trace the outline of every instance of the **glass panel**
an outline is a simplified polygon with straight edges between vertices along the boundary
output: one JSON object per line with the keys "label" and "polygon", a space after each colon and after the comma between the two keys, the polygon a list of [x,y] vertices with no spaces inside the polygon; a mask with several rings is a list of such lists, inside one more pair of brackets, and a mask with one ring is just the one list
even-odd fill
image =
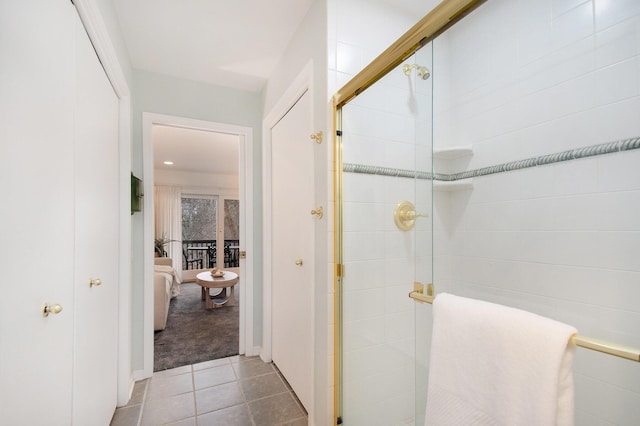
{"label": "glass panel", "polygon": [[235,268],[239,267],[239,242],[240,238],[239,229],[239,200],[225,199],[224,202],[224,262],[225,268]]}
{"label": "glass panel", "polygon": [[195,269],[212,268],[216,266],[216,259],[217,211],[217,199],[213,197],[182,197],[182,238],[183,270]]}
{"label": "glass panel", "polygon": [[[343,178],[343,251],[344,275],[342,282],[340,350],[342,378],[342,421],[348,425],[373,424],[396,425],[423,424],[426,401],[426,344],[423,334],[430,324],[424,322],[430,307],[418,305],[407,296],[415,281],[432,282],[432,256],[431,131],[431,82],[427,75],[431,66],[431,44],[419,52],[342,108],[342,135],[345,172]],[[401,201],[408,201],[415,205],[417,212],[429,215],[417,218],[413,229],[402,231],[394,224],[394,210]],[[408,65],[408,73],[404,73],[403,65]],[[416,370],[416,356],[421,359]],[[416,329],[420,337],[416,342]]]}
{"label": "glass panel", "polygon": [[[415,167],[417,171],[431,175],[433,171],[433,108],[433,84],[434,80],[432,59],[433,55],[433,45],[429,44],[416,53],[416,63],[427,68],[432,75],[429,79],[425,80],[418,78],[416,82],[416,90],[418,94],[416,98],[416,122]],[[415,280],[426,285],[433,282],[433,179],[416,178],[415,206],[418,213],[428,214],[430,216],[416,221],[415,230],[416,245]],[[412,302],[415,310],[415,408],[415,426],[424,425],[428,382],[428,364],[430,348],[432,325],[432,305]]]}

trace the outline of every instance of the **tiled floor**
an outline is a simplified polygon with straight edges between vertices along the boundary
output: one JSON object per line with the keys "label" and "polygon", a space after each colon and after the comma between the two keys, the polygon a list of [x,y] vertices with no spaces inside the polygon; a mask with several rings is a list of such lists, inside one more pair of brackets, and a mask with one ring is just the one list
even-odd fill
{"label": "tiled floor", "polygon": [[266,426],[277,425],[300,426],[307,425],[307,415],[286,381],[273,363],[266,364],[258,357],[235,356],[153,373],[152,378],[136,383],[131,400],[128,405],[117,409],[110,426],[146,426],[150,425],[201,426],[217,425],[232,426]]}

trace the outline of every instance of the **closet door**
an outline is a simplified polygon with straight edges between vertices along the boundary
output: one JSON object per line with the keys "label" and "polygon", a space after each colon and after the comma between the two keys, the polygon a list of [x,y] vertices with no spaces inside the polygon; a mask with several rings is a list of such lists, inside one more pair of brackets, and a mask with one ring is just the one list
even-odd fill
{"label": "closet door", "polygon": [[[1,0],[0,5],[0,145],[0,190],[3,200],[0,204],[0,262],[2,266],[0,311],[0,423],[8,425],[71,425],[73,321],[74,316],[73,285],[74,213],[73,171],[74,21],[75,9],[68,0]],[[42,309],[45,302],[62,306],[62,312],[43,317]]]}
{"label": "closet door", "polygon": [[[77,425],[108,424],[116,404],[118,233],[118,103],[73,6],[69,0],[0,1],[0,129],[0,192],[4,198],[0,221],[2,272],[2,296],[0,302],[0,423],[15,425]],[[43,316],[45,302],[52,306],[60,305],[61,311]],[[101,286],[89,287],[89,279],[101,279]]]}
{"label": "closet door", "polygon": [[305,93],[278,123],[272,129],[272,283],[272,359],[289,383],[301,402],[308,411],[312,413],[313,383],[313,328],[314,261],[314,227],[317,219],[309,213],[314,207],[314,143],[309,138],[311,131],[312,106],[309,92]]}
{"label": "closet door", "polygon": [[119,209],[118,174],[118,100],[102,67],[80,20],[76,14],[76,74],[75,137],[75,305],[73,403],[73,417],[75,425],[108,425],[116,406],[117,382],[118,248],[118,213]]}

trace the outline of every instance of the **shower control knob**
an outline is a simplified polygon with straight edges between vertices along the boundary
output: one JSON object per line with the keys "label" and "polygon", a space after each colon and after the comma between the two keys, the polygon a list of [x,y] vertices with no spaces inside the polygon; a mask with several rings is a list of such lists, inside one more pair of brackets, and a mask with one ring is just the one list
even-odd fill
{"label": "shower control knob", "polygon": [[406,231],[410,230],[415,226],[416,218],[420,217],[427,218],[430,216],[426,213],[419,213],[415,210],[415,206],[409,201],[404,201],[399,203],[394,210],[394,221],[399,230]]}

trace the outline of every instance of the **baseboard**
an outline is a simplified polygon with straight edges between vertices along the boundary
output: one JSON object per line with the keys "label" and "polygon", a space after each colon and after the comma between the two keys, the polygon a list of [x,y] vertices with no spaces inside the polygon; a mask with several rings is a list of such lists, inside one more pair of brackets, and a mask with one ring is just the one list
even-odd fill
{"label": "baseboard", "polygon": [[256,346],[252,348],[248,348],[247,351],[246,349],[244,355],[248,357],[253,356],[259,355],[261,351],[261,346]]}
{"label": "baseboard", "polygon": [[134,385],[136,381],[138,381],[149,378],[150,376],[146,374],[144,369],[140,369],[142,370],[135,370],[133,373]]}
{"label": "baseboard", "polygon": [[120,399],[120,397],[118,400],[117,407],[122,407],[128,404],[131,399],[135,385],[136,380],[132,377],[129,384],[127,393],[125,398]]}
{"label": "baseboard", "polygon": [[263,362],[267,363],[272,362],[272,358],[271,357],[267,357],[261,349],[259,355]]}

